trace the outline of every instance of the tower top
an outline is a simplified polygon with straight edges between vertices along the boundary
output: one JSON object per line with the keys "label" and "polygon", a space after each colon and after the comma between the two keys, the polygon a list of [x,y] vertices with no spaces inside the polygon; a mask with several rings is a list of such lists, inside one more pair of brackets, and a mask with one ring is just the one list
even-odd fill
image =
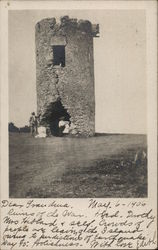
{"label": "tower top", "polygon": [[91,34],[94,37],[98,37],[99,35],[99,24],[92,24],[90,21],[86,20],[79,20],[75,18],[69,18],[69,16],[61,16],[59,23],[58,21],[57,23],[55,18],[47,18],[43,19],[36,24],[36,28],[38,31],[39,32],[44,29],[49,26],[52,30],[62,30],[66,32],[68,30],[72,29],[74,30]]}

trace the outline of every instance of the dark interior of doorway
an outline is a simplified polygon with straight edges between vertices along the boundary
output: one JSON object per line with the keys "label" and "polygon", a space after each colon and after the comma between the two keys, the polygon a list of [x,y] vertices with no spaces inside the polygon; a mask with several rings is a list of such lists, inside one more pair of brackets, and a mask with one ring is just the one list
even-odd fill
{"label": "dark interior of doorway", "polygon": [[59,130],[59,122],[61,118],[66,121],[70,121],[70,115],[65,108],[62,103],[60,99],[56,101],[52,103],[51,103],[47,109],[46,115],[45,118],[48,125],[49,123],[51,134],[55,136],[59,136],[60,135]]}

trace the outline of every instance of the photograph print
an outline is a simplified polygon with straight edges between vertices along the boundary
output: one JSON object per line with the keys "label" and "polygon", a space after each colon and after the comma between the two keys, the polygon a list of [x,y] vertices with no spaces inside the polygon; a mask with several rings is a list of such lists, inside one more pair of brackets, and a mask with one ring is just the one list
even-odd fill
{"label": "photograph print", "polygon": [[108,10],[8,10],[8,25],[9,111],[8,131],[9,135],[9,198],[140,198],[148,196],[147,131],[147,94],[146,71],[146,16],[144,10],[122,10],[118,9]]}

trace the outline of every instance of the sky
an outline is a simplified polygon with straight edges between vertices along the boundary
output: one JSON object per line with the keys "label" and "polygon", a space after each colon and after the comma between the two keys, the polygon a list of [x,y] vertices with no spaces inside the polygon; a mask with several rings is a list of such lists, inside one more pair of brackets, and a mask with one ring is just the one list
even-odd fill
{"label": "sky", "polygon": [[14,123],[18,126],[23,126],[28,124],[29,117],[31,112],[36,110],[36,73],[35,50],[35,24],[43,18],[54,17],[58,20],[60,16],[69,15],[70,18],[87,19],[93,23],[98,23],[100,27],[100,38],[94,38],[94,63],[95,85],[95,95],[96,111],[95,120],[96,132],[113,133],[146,133],[147,121],[146,93],[147,89],[146,80],[146,19],[144,10],[51,10],[9,10],[9,42],[8,46],[9,62],[9,121]]}

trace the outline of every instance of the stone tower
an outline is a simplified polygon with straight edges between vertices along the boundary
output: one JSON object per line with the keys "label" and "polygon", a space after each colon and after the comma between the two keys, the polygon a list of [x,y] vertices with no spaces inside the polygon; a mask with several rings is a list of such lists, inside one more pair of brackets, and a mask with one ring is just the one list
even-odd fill
{"label": "stone tower", "polygon": [[95,132],[95,105],[94,82],[94,70],[93,47],[93,37],[97,37],[99,30],[99,25],[92,24],[86,20],[71,19],[67,16],[61,17],[59,24],[57,23],[55,18],[48,18],[42,20],[36,24],[35,42],[36,46],[36,75],[37,97],[37,110],[38,114],[41,114],[41,123],[45,126],[49,127],[52,134],[57,135],[58,133],[58,123],[60,118],[62,117],[66,120],[70,120],[70,133],[79,135],[92,136]]}

